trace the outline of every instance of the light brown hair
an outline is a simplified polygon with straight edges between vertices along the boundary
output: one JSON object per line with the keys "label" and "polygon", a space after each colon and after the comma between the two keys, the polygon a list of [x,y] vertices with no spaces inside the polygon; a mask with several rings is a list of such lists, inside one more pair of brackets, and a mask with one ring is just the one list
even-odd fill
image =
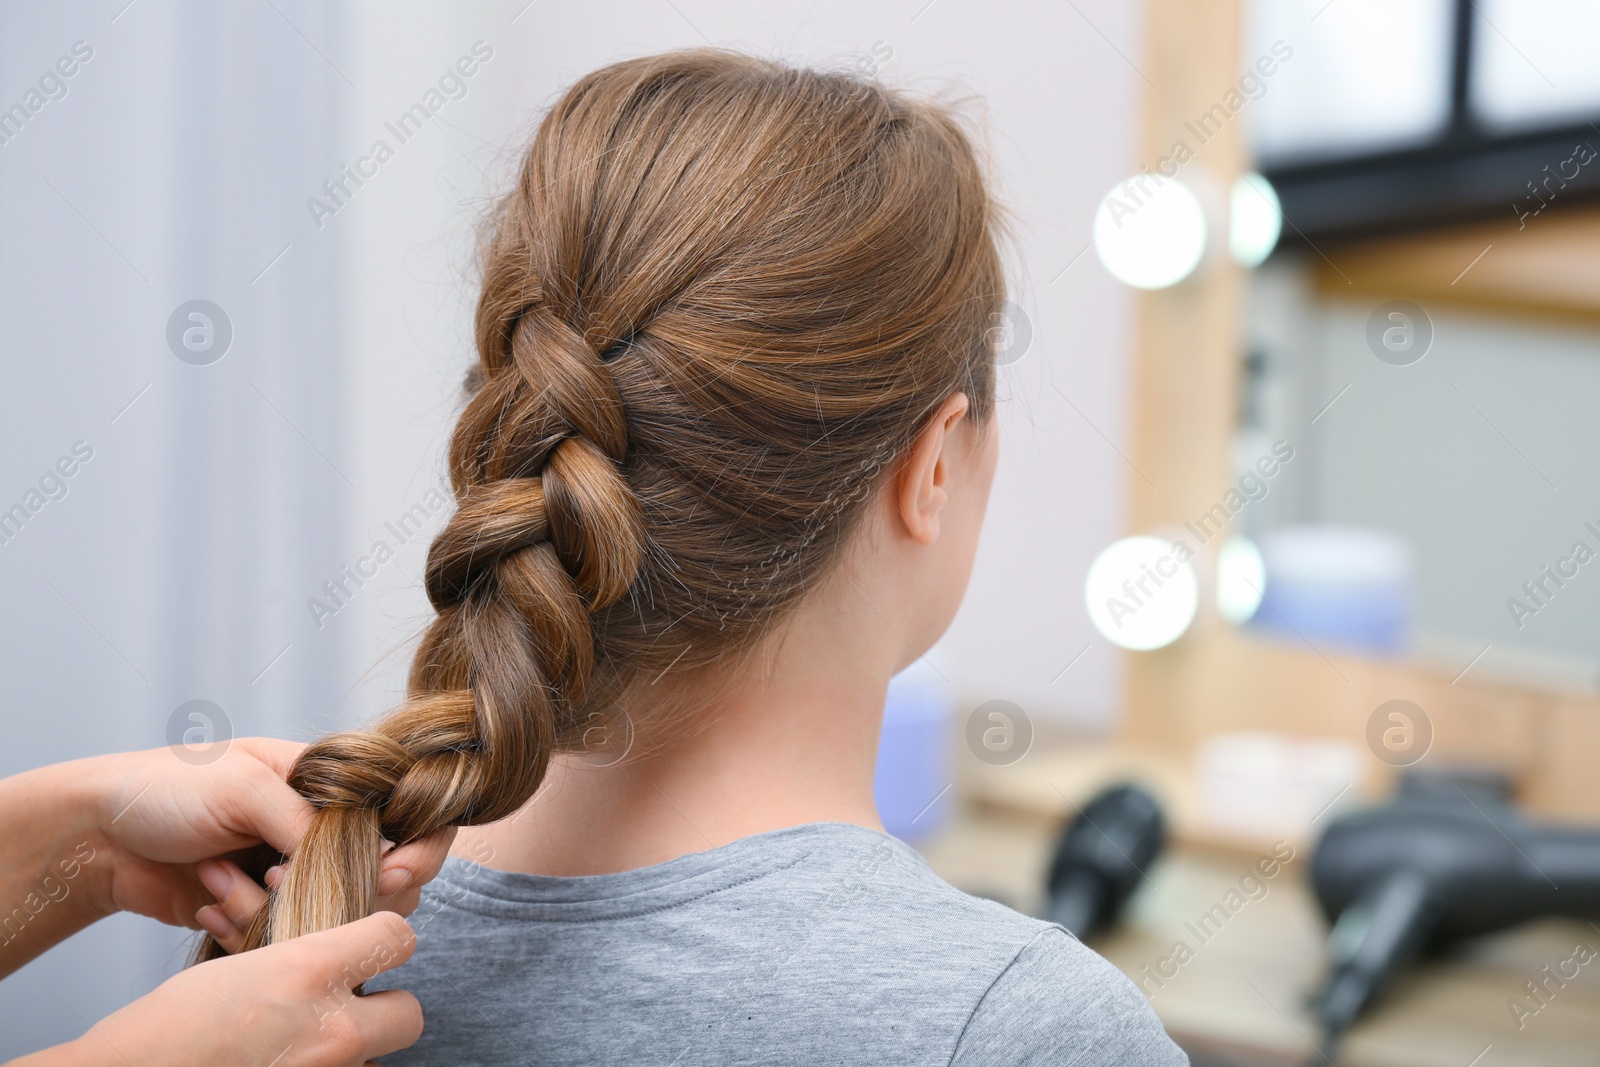
{"label": "light brown hair", "polygon": [[354,920],[373,910],[382,839],[408,843],[443,827],[502,820],[532,797],[554,752],[573,749],[637,687],[665,671],[697,671],[734,662],[837,561],[866,499],[931,414],[953,392],[965,392],[977,420],[991,411],[994,386],[989,330],[1004,298],[994,207],[970,141],[949,110],[848,74],[811,71],[722,51],[695,49],[616,63],[579,79],[542,120],[512,188],[487,225],[470,399],[451,438],[450,467],[457,510],[429,550],[425,589],[436,612],[412,664],[406,702],[370,729],[327,735],[304,751],[288,781],[318,808],[310,830],[245,942],[250,947]]}

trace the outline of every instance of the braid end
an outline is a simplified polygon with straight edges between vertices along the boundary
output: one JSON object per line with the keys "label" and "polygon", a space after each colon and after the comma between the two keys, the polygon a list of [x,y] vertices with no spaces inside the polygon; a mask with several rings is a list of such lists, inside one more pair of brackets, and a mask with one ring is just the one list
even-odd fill
{"label": "braid end", "polygon": [[[382,849],[377,811],[369,808],[323,807],[317,811],[296,853],[285,862],[283,878],[256,915],[246,934],[240,952],[345,924],[367,916],[375,910]],[[192,962],[198,963],[228,954],[208,934],[197,949]]]}

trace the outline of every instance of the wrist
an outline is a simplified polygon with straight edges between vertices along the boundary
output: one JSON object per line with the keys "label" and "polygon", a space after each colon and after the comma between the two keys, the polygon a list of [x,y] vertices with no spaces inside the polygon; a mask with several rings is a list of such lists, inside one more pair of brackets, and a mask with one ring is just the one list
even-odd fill
{"label": "wrist", "polygon": [[64,797],[75,813],[67,852],[57,858],[56,870],[63,875],[73,871],[87,905],[91,907],[95,920],[113,914],[119,909],[113,902],[112,890],[120,851],[116,846],[116,822],[135,803],[142,787],[135,776],[124,772],[125,754],[89,758],[62,767],[76,771]]}
{"label": "wrist", "polygon": [[31,872],[37,891],[59,909],[80,914],[90,922],[115,912],[110,891],[114,855],[109,828],[119,813],[115,808],[123,776],[111,764],[115,756],[80,760],[41,768],[11,780],[21,786],[18,799],[29,812],[27,835],[33,842],[24,870]]}
{"label": "wrist", "polygon": [[0,865],[0,912],[7,920],[0,934],[0,977],[9,974],[57,943],[115,910],[111,903],[115,853],[104,834],[100,790],[115,771],[109,767],[93,766],[97,761],[42,768],[0,781],[0,840],[6,844],[6,862]]}

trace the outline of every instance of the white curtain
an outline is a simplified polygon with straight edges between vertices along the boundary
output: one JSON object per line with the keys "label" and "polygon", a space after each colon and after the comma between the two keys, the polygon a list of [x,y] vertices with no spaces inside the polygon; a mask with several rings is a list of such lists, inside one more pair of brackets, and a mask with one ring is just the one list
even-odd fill
{"label": "white curtain", "polygon": [[[304,735],[332,723],[349,682],[339,631],[302,625],[309,576],[338,569],[349,507],[350,400],[340,235],[309,229],[303,199],[337,164],[354,92],[334,66],[346,40],[339,16],[324,4],[115,3],[90,5],[5,5],[0,14],[0,107],[11,108],[0,135],[0,505],[11,518],[0,526],[0,668],[6,703],[0,774],[94,753],[165,745],[173,713],[195,699],[222,709],[201,721],[180,715],[180,729]],[[182,961],[182,935],[124,915],[95,926],[0,984],[0,1059],[80,1034],[87,1024],[155,985]],[[178,330],[180,359],[168,342],[168,321],[179,307],[200,299],[221,309]]]}

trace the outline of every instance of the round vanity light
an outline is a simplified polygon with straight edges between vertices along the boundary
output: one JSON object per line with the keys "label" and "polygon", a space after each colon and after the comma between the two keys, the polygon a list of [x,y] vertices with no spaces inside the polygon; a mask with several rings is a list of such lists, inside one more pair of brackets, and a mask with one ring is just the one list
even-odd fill
{"label": "round vanity light", "polygon": [[1202,259],[1206,243],[1206,217],[1199,198],[1181,181],[1147,172],[1133,176],[1109,192],[1099,205],[1093,225],[1093,240],[1098,256],[1111,274],[1124,283],[1141,289],[1160,289],[1174,285],[1192,274]]}
{"label": "round vanity light", "polygon": [[1085,584],[1085,603],[1091,620],[1102,635],[1121,647],[1136,650],[1153,650],[1171,644],[1187,630],[1195,618],[1199,602],[1199,584],[1189,548],[1182,543],[1141,534],[1119,540],[1103,550],[1091,564]]}
{"label": "round vanity light", "polygon": [[1262,601],[1266,582],[1266,570],[1262,554],[1253,541],[1243,536],[1236,536],[1225,542],[1220,548],[1217,563],[1217,605],[1219,613],[1224,619],[1236,625],[1245,623],[1256,613]]}
{"label": "round vanity light", "polygon": [[1229,245],[1232,257],[1241,267],[1252,268],[1263,262],[1276,246],[1282,230],[1283,218],[1279,197],[1268,180],[1258,173],[1246,173],[1233,182],[1230,199]]}

